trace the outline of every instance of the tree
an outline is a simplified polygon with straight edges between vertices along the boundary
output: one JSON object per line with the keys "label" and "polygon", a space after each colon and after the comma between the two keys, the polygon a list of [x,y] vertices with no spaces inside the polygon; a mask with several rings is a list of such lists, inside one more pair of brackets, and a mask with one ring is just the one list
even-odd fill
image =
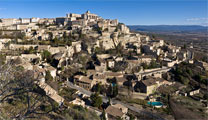
{"label": "tree", "polygon": [[3,65],[5,63],[6,57],[5,55],[0,54],[0,65]]}
{"label": "tree", "polygon": [[99,96],[99,93],[95,93],[90,96],[90,97],[92,104],[92,106],[97,107],[101,107],[103,100],[102,102],[102,97]]}
{"label": "tree", "polygon": [[53,77],[51,76],[50,71],[46,71],[46,73],[45,80],[49,82],[49,81],[53,81]]}
{"label": "tree", "polygon": [[98,93],[102,92],[101,91],[101,87],[100,83],[96,83],[98,84],[94,85],[93,90]]}
{"label": "tree", "polygon": [[108,89],[107,91],[107,95],[112,98],[117,96],[118,94],[118,88],[117,81],[114,77],[113,79],[110,79],[110,81],[108,80],[111,84]]}
{"label": "tree", "polygon": [[[38,81],[34,76],[34,72],[32,71],[27,71],[16,69],[15,66],[12,66],[8,64],[4,66],[0,66],[0,72],[3,74],[0,74],[0,79],[1,85],[0,89],[1,99],[0,97],[1,108],[6,110],[9,105],[11,111],[9,111],[10,117],[13,119],[25,119],[38,117],[38,115],[47,115],[58,107],[56,103],[46,95],[45,91],[38,86],[37,81]],[[43,110],[41,106],[46,106],[44,107],[48,108]],[[3,103],[7,103],[6,107]]]}
{"label": "tree", "polygon": [[113,92],[112,97],[116,97],[118,94],[118,88],[117,84],[112,87]]}
{"label": "tree", "polygon": [[29,54],[36,53],[35,49],[32,47],[28,48],[30,49],[24,51],[25,54]]}
{"label": "tree", "polygon": [[106,113],[104,109],[103,111],[100,117],[101,117],[101,120],[107,120],[106,115]]}
{"label": "tree", "polygon": [[49,40],[52,40],[53,38],[53,33],[51,32],[47,33],[49,34]]}
{"label": "tree", "polygon": [[189,85],[187,84],[191,81],[189,79],[181,75],[179,75],[179,78],[180,82],[184,84],[185,85]]}
{"label": "tree", "polygon": [[44,50],[41,54],[42,59],[48,61],[46,62],[51,62],[51,60],[52,56],[50,52],[46,50]]}

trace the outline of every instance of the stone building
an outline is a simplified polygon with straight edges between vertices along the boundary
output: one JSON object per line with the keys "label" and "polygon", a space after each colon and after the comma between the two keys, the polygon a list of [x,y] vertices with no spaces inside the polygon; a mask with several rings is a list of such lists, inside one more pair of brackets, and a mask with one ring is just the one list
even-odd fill
{"label": "stone building", "polygon": [[88,78],[88,77],[80,75],[76,75],[75,77],[74,75],[74,80],[75,84],[85,89],[90,90],[93,86],[94,85],[93,81]]}
{"label": "stone building", "polygon": [[139,81],[137,84],[137,86],[140,90],[140,92],[145,93],[147,94],[145,95],[149,95],[155,93],[157,88],[161,86],[162,85],[169,84],[169,82],[161,78],[148,77],[147,79]]}

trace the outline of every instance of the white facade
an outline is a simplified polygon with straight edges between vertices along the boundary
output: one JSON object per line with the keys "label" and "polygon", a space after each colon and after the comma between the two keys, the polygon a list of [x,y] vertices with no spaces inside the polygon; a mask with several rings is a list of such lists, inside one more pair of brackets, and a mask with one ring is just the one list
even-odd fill
{"label": "white facade", "polygon": [[41,18],[31,18],[30,21],[32,23],[38,23],[40,19]]}
{"label": "white facade", "polygon": [[20,20],[22,24],[26,23],[30,23],[30,18],[20,18]]}

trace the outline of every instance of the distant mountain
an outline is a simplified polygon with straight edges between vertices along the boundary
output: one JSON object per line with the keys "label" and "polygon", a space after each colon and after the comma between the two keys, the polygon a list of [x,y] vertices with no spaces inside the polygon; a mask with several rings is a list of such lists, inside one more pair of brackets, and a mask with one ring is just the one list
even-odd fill
{"label": "distant mountain", "polygon": [[133,31],[139,31],[154,32],[197,32],[195,31],[200,32],[207,32],[208,28],[208,27],[197,25],[129,25],[128,27]]}

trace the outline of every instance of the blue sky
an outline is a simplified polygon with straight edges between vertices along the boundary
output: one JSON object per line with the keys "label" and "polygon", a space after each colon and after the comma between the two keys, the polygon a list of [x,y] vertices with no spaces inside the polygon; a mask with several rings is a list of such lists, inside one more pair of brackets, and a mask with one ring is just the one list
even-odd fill
{"label": "blue sky", "polygon": [[208,25],[208,7],[207,9],[208,4],[207,0],[0,0],[0,18],[16,18],[23,17],[21,18],[35,17],[48,18],[46,17],[53,18],[58,17],[65,16],[66,13],[82,13],[89,9],[93,13],[95,13],[104,18],[115,19],[119,19],[119,21],[129,25],[183,25],[185,24]]}

